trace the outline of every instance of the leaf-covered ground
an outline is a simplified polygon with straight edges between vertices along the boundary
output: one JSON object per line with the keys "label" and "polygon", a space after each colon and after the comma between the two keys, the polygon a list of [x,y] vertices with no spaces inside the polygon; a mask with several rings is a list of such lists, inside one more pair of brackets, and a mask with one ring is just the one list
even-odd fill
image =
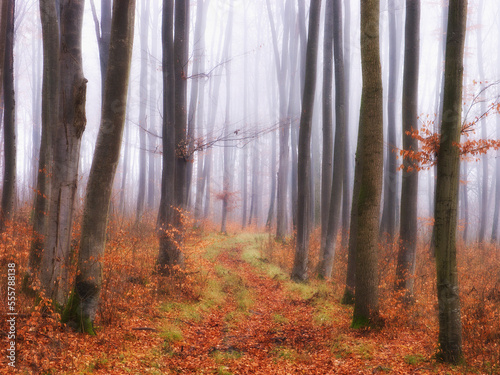
{"label": "leaf-covered ground", "polygon": [[[381,282],[382,313],[387,323],[380,331],[350,329],[352,307],[340,304],[345,253],[339,255],[335,273],[339,276],[328,282],[313,280],[306,284],[290,282],[287,269],[294,249],[290,244],[276,244],[267,234],[249,233],[226,235],[210,233],[197,233],[188,240],[186,250],[188,265],[185,276],[174,278],[160,278],[153,273],[156,243],[153,231],[138,231],[137,235],[113,227],[107,247],[104,290],[98,318],[97,337],[79,334],[58,323],[58,315],[44,312],[41,304],[34,310],[31,298],[19,294],[18,347],[17,367],[20,373],[50,374],[354,374],[499,373],[499,347],[498,324],[498,304],[492,303],[479,309],[465,298],[476,298],[474,289],[465,294],[463,311],[466,361],[458,366],[443,365],[435,360],[437,336],[435,302],[426,297],[425,290],[432,292],[433,278],[425,275],[433,270],[431,266],[420,266],[416,273],[428,281],[415,281],[420,291],[414,308],[405,311],[393,298],[386,275],[392,272],[390,254],[381,255]],[[28,239],[13,235],[2,239],[4,245],[8,243],[5,261],[13,249],[27,248]],[[485,332],[471,332],[470,326],[482,320]],[[0,371],[8,371],[3,355]],[[18,258],[21,264],[27,253],[18,253]],[[0,334],[4,336],[5,328],[2,324]]]}

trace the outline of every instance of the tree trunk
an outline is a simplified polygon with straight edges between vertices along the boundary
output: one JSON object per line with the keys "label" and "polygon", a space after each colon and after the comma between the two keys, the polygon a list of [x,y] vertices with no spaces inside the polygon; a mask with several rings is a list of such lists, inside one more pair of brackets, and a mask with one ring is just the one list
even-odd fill
{"label": "tree trunk", "polygon": [[229,10],[228,22],[225,35],[226,39],[225,44],[225,51],[224,55],[226,60],[225,66],[226,70],[226,101],[225,116],[224,133],[226,137],[224,141],[223,158],[223,191],[222,210],[221,233],[227,233],[227,218],[231,196],[232,184],[232,164],[231,147],[229,139],[230,129],[231,89],[231,65],[229,56],[231,52],[232,32],[233,16],[234,10],[232,5]]}
{"label": "tree trunk", "polygon": [[362,89],[359,136],[362,140],[362,149],[357,150],[363,160],[362,165],[360,185],[360,191],[358,197],[358,217],[356,259],[356,285],[355,302],[352,327],[359,327],[377,324],[379,319],[378,282],[378,249],[379,217],[383,169],[383,118],[382,85],[379,46],[379,12],[380,4],[379,0],[361,0],[361,50],[363,89]]}
{"label": "tree trunk", "polygon": [[139,173],[138,192],[136,214],[136,223],[139,222],[144,212],[144,207],[146,194],[147,154],[146,148],[147,148],[146,140],[148,125],[147,126],[148,81],[148,58],[149,50],[148,45],[149,23],[149,0],[141,0],[141,6],[140,29],[140,49],[141,53],[139,93],[140,102],[139,111],[139,141],[140,145],[139,154]]}
{"label": "tree trunk", "polygon": [[[42,104],[42,131],[38,163],[37,184],[35,194],[33,221],[33,235],[30,248],[29,263],[29,270],[30,276],[37,274],[39,270],[48,222],[48,212],[50,192],[50,168],[52,157],[52,134],[54,126],[57,122],[59,107],[60,74],[59,57],[59,23],[56,5],[51,1],[43,0],[40,3],[40,13],[42,29],[43,55]],[[25,281],[32,283],[33,279]]]}
{"label": "tree trunk", "polygon": [[[418,166],[413,160],[407,158],[403,160],[404,164],[402,184],[401,201],[400,237],[396,277],[396,290],[405,291],[405,301],[410,302],[413,298],[413,292],[415,265],[416,260],[417,228]],[[406,133],[418,128],[418,88],[419,66],[420,20],[420,0],[406,0],[405,42],[403,82],[403,149],[418,152],[418,140]]]}
{"label": "tree trunk", "polygon": [[297,237],[294,264],[291,277],[297,281],[303,281],[307,279],[307,275],[309,244],[309,223],[310,187],[309,185],[311,170],[310,158],[312,117],[313,113],[316,83],[316,77],[319,27],[321,4],[321,0],[311,0],[309,23],[309,31],[306,56],[306,70],[305,83],[303,93],[298,150],[298,184]]}
{"label": "tree trunk", "polygon": [[201,83],[205,78],[199,73],[203,73],[204,65],[204,52],[205,16],[206,12],[204,11],[205,3],[201,0],[197,4],[197,9],[196,22],[194,34],[194,42],[192,78],[190,100],[188,118],[188,139],[189,149],[188,154],[189,162],[187,165],[187,183],[188,201],[189,201],[190,190],[192,181],[194,158],[195,134],[196,113],[203,107],[198,108],[199,96],[201,96],[200,88],[203,88]]}
{"label": "tree trunk", "polygon": [[437,288],[439,308],[439,341],[441,356],[447,362],[457,363],[462,358],[462,336],[456,253],[456,235],[460,154],[456,144],[460,142],[461,124],[461,111],[464,45],[465,41],[467,10],[467,0],[457,0],[450,2],[449,10],[445,66],[445,76],[442,123],[440,146],[437,162],[437,171],[435,213],[435,225]]}
{"label": "tree trunk", "polygon": [[326,0],[325,5],[325,19],[323,47],[323,83],[322,106],[322,123],[323,143],[322,166],[321,205],[321,234],[320,261],[319,272],[320,276],[324,276],[324,265],[325,247],[328,228],[328,219],[330,211],[330,200],[332,187],[333,159],[333,124],[332,113],[333,99],[332,95],[333,79],[333,35],[334,21],[333,0]]}
{"label": "tree trunk", "polygon": [[[481,182],[481,201],[480,220],[478,242],[480,243],[484,241],[486,232],[488,215],[489,210],[488,203],[489,194],[488,183],[488,154],[483,154],[481,158],[482,175]],[[482,45],[483,42],[482,37],[482,23],[483,1],[479,1],[477,12],[478,16],[478,21],[477,23],[479,26],[476,32],[477,40],[477,59],[479,74],[479,79],[480,83],[479,88],[482,92],[484,90],[485,86],[484,57]],[[486,119],[484,117],[477,123],[481,129],[481,139],[488,139]],[[487,112],[485,98],[481,98],[480,105],[480,117]]]}
{"label": "tree trunk", "polygon": [[119,160],[126,112],[127,90],[133,40],[135,5],[135,0],[121,0],[114,3],[110,45],[109,63],[111,68],[107,71],[100,126],[88,181],[83,214],[81,238],[77,267],[77,275],[74,291],[63,316],[63,321],[72,321],[81,331],[91,334],[95,334],[93,324],[97,310],[102,286],[103,260],[106,238],[108,211],[114,178]]}
{"label": "tree trunk", "polygon": [[345,119],[346,123],[345,127],[344,158],[343,192],[342,203],[342,247],[344,248],[348,246],[349,233],[348,229],[350,221],[350,209],[351,199],[350,195],[351,177],[350,164],[351,166],[351,160],[349,140],[350,118],[350,89],[351,61],[350,57],[351,51],[350,43],[351,43],[350,21],[351,17],[351,12],[350,3],[348,0],[344,5],[345,22],[344,29],[344,64],[345,68],[344,72],[345,82],[345,98],[346,102],[345,107]]}
{"label": "tree trunk", "polygon": [[[65,306],[69,293],[69,273],[71,266],[73,253],[71,244],[73,217],[78,180],[78,174],[81,140],[86,124],[85,104],[86,100],[86,88],[87,80],[83,77],[82,62],[81,40],[84,0],[60,0],[60,29],[59,62],[60,76],[59,107],[58,119],[55,123],[52,135],[52,148],[53,146],[51,184],[48,212],[48,224],[45,245],[41,262],[41,281],[45,296],[54,300],[58,305]],[[57,33],[47,37],[53,38]]]}
{"label": "tree trunk", "polygon": [[386,149],[387,153],[387,164],[384,172],[384,194],[383,209],[381,227],[381,234],[386,234],[389,242],[392,242],[396,229],[396,214],[398,177],[396,155],[393,149],[397,147],[396,131],[397,117],[396,115],[398,83],[400,62],[400,43],[398,43],[398,34],[400,34],[396,24],[397,22],[395,0],[389,0],[389,80],[387,109],[388,123],[388,144]]}
{"label": "tree trunk", "polygon": [[4,117],[3,125],[4,135],[4,164],[3,185],[0,210],[0,233],[4,230],[7,223],[12,220],[14,212],[14,206],[16,191],[16,134],[14,78],[14,26],[15,0],[6,0],[5,39],[5,47],[3,63],[3,89],[4,109],[3,113]]}
{"label": "tree trunk", "polygon": [[174,0],[164,0],[162,18],[162,58],[163,94],[163,112],[162,137],[163,155],[162,186],[158,219],[159,253],[157,262],[160,273],[170,274],[172,266],[183,265],[184,259],[180,246],[176,241],[177,232],[175,226],[175,206],[176,202],[175,195],[176,161],[175,118],[175,86],[174,53]]}
{"label": "tree trunk", "polygon": [[334,259],[337,234],[340,221],[340,211],[342,198],[343,182],[343,172],[345,161],[345,154],[344,150],[345,140],[345,89],[344,62],[342,40],[342,6],[340,0],[334,0],[333,7],[334,25],[334,34],[333,36],[335,48],[334,56],[335,58],[335,91],[336,123],[333,173],[333,177],[329,210],[328,227],[324,250],[323,251],[324,257],[321,261],[320,270],[320,276],[330,278],[331,276]]}

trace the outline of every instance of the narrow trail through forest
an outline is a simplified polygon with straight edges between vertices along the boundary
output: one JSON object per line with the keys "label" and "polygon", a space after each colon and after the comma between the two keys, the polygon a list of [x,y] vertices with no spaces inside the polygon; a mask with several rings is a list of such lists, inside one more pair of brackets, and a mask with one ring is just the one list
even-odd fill
{"label": "narrow trail through forest", "polygon": [[213,260],[214,269],[221,290],[225,295],[217,305],[211,307],[200,319],[183,320],[182,339],[173,341],[169,347],[169,358],[164,358],[170,373],[265,374],[342,374],[365,373],[424,373],[430,369],[423,361],[423,357],[418,355],[410,368],[404,358],[405,348],[409,354],[422,348],[416,337],[405,337],[409,342],[401,344],[401,337],[393,332],[389,335],[382,332],[358,331],[349,329],[352,308],[335,302],[326,282],[319,287],[306,284],[296,284],[288,280],[287,275],[270,264],[255,247],[254,243],[231,238],[226,245],[221,243],[221,250]]}

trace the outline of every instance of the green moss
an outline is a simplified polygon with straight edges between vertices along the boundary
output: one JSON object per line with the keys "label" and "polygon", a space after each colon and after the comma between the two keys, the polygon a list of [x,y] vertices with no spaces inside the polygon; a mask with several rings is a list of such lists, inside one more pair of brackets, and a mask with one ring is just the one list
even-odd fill
{"label": "green moss", "polygon": [[370,320],[368,317],[362,316],[354,316],[353,319],[351,326],[351,328],[356,329],[365,328],[370,326]]}
{"label": "green moss", "polygon": [[404,358],[405,363],[409,364],[410,365],[416,365],[425,361],[425,357],[423,355],[419,354],[414,354],[416,355],[406,355]]}
{"label": "green moss", "polygon": [[73,290],[66,305],[63,310],[62,308],[61,320],[63,323],[67,323],[68,325],[81,332],[94,336],[96,335],[93,324],[93,321],[88,317],[84,317],[81,310],[81,301],[79,295]]}

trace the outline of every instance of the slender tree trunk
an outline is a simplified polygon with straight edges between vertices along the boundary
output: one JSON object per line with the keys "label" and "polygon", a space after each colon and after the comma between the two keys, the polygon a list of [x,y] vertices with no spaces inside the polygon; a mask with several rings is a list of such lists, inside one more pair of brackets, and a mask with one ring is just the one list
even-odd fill
{"label": "slender tree trunk", "polygon": [[[478,242],[484,242],[486,233],[488,214],[489,211],[488,206],[489,191],[488,186],[489,173],[488,168],[488,154],[483,154],[481,160],[482,173],[481,184],[481,201],[480,220]],[[477,12],[478,16],[478,24],[479,26],[476,32],[477,40],[477,59],[479,73],[480,87],[479,85],[480,90],[483,90],[485,85],[484,58],[482,43],[482,23],[483,1],[479,1]],[[487,125],[484,118],[479,121],[479,125],[481,129],[481,138],[486,140],[488,136],[487,131]],[[480,105],[480,115],[486,113],[486,100],[481,100]]]}
{"label": "slender tree trunk", "polygon": [[462,335],[456,254],[456,240],[457,212],[459,177],[459,150],[456,144],[460,141],[461,125],[463,62],[467,12],[467,0],[450,1],[446,49],[445,77],[441,138],[437,164],[437,170],[435,216],[436,265],[437,275],[437,288],[439,308],[439,341],[441,356],[447,362],[457,363],[462,358]]}
{"label": "slender tree trunk", "polygon": [[322,106],[322,121],[323,143],[322,166],[321,206],[321,245],[319,274],[324,276],[324,254],[328,229],[328,219],[330,211],[330,200],[332,187],[333,159],[333,126],[332,113],[333,99],[332,95],[333,79],[333,35],[334,21],[333,0],[326,0],[325,5],[325,19],[323,47],[323,83]]}
{"label": "slender tree trunk", "polygon": [[353,327],[360,327],[368,325],[377,325],[379,318],[378,283],[378,249],[379,217],[383,169],[383,117],[382,86],[379,44],[379,14],[380,4],[379,0],[361,0],[361,49],[363,85],[361,103],[359,136],[362,140],[362,148],[357,151],[363,160],[362,165],[359,196],[357,196],[358,221],[356,255],[356,284],[355,303],[353,317]]}
{"label": "slender tree trunk", "polygon": [[180,244],[176,241],[178,234],[175,219],[177,214],[175,208],[176,202],[175,191],[176,165],[176,149],[175,108],[175,83],[174,52],[174,0],[163,0],[162,28],[163,94],[163,112],[162,137],[163,155],[162,188],[158,218],[159,252],[157,262],[160,273],[170,274],[172,266],[183,265],[184,259]]}
{"label": "slender tree trunk", "polygon": [[151,51],[150,68],[149,101],[149,117],[148,150],[148,182],[147,204],[148,210],[153,211],[155,206],[156,194],[157,172],[156,174],[157,166],[156,152],[157,146],[157,111],[157,80],[158,76],[156,66],[157,68],[157,60],[158,32],[157,34],[160,13],[158,7],[154,7],[152,12],[153,22],[151,43],[152,45]]}
{"label": "slender tree trunk", "polygon": [[221,233],[227,233],[227,218],[231,196],[232,184],[232,159],[230,142],[228,139],[230,131],[231,122],[230,124],[231,94],[231,64],[229,58],[231,51],[233,15],[234,10],[231,5],[229,12],[228,21],[225,35],[226,39],[225,44],[226,44],[225,53],[226,61],[225,65],[226,73],[226,100],[224,132],[226,139],[224,140],[223,161],[223,189],[222,212]]}
{"label": "slender tree trunk", "polygon": [[[405,301],[410,302],[413,298],[413,292],[415,265],[416,260],[417,228],[418,166],[412,159],[404,159],[404,163],[401,198],[400,240],[396,273],[396,288],[405,292]],[[406,0],[405,42],[403,82],[403,149],[418,152],[418,140],[406,133],[418,128],[418,88],[419,66],[420,18],[420,0]]]}
{"label": "slender tree trunk", "polygon": [[63,316],[63,321],[72,321],[81,331],[91,334],[95,334],[93,324],[97,310],[102,286],[103,258],[105,246],[109,204],[110,204],[113,182],[120,156],[121,143],[125,120],[128,80],[132,51],[135,8],[135,0],[122,0],[114,2],[110,46],[109,63],[112,68],[108,69],[106,76],[101,121],[88,182],[83,214],[81,239],[77,267],[77,275],[74,291]]}
{"label": "slender tree trunk", "polygon": [[14,206],[16,191],[16,133],[14,80],[14,24],[15,0],[6,0],[7,6],[5,24],[5,47],[3,65],[3,89],[4,109],[3,113],[4,147],[4,165],[3,184],[0,211],[0,233],[4,230],[7,222],[12,220],[14,212]]}
{"label": "slender tree trunk", "polygon": [[351,39],[350,24],[351,14],[350,1],[345,1],[344,6],[345,21],[344,28],[344,63],[345,69],[344,73],[345,81],[345,98],[346,102],[345,107],[345,119],[346,123],[345,130],[344,155],[343,195],[342,200],[342,247],[344,248],[348,246],[350,217],[350,207],[351,201],[350,197],[351,175],[350,168],[351,162],[349,132],[350,134],[350,86],[351,64],[351,60],[350,56],[351,52],[351,46],[350,48]]}
{"label": "slender tree trunk", "polygon": [[399,77],[400,57],[400,43],[398,43],[398,36],[395,0],[389,0],[389,80],[387,109],[388,123],[388,144],[386,149],[387,153],[386,159],[387,163],[384,173],[384,201],[381,226],[381,234],[387,234],[389,243],[393,241],[396,229],[396,215],[398,175],[397,168],[396,154],[393,149],[397,147],[396,131],[397,117],[397,92]]}
{"label": "slender tree trunk", "polygon": [[81,39],[84,5],[84,0],[60,0],[60,33],[59,58],[60,80],[59,103],[59,111],[58,118],[53,129],[52,142],[53,147],[51,185],[49,202],[47,235],[41,262],[41,280],[45,296],[52,299],[61,306],[65,306],[69,293],[69,273],[71,266],[73,253],[71,243],[73,218],[77,188],[81,140],[86,124],[85,104],[86,100],[86,88],[87,80],[83,77],[82,62]]}
{"label": "slender tree trunk", "polygon": [[320,276],[330,278],[331,276],[335,252],[335,247],[338,229],[340,222],[340,211],[342,198],[343,182],[343,172],[345,161],[345,154],[344,150],[345,140],[345,106],[346,108],[345,91],[344,62],[342,36],[342,6],[340,0],[334,0],[333,4],[334,28],[334,37],[333,35],[335,50],[334,54],[335,62],[335,89],[336,93],[335,98],[336,115],[335,148],[333,171],[333,178],[329,210],[328,229],[323,252],[324,257],[321,261],[320,268]]}
{"label": "slender tree trunk", "polygon": [[188,193],[188,203],[190,194],[192,180],[194,159],[195,133],[196,114],[199,109],[198,107],[201,83],[204,79],[200,73],[203,73],[204,61],[204,41],[201,40],[204,38],[205,20],[204,2],[201,0],[197,2],[197,9],[196,22],[194,34],[194,42],[192,78],[191,90],[188,117],[188,154],[189,162],[187,165],[186,188]]}
{"label": "slender tree trunk", "polygon": [[309,183],[311,171],[310,157],[312,117],[313,113],[316,83],[316,77],[318,46],[318,39],[321,4],[321,0],[311,0],[309,20],[309,31],[306,56],[306,70],[305,83],[303,92],[298,151],[298,190],[297,233],[297,237],[294,264],[291,277],[297,281],[303,281],[307,279],[307,275],[309,244],[309,225],[308,221],[310,206],[309,208],[310,188]]}
{"label": "slender tree trunk", "polygon": [[139,141],[140,145],[139,154],[139,173],[138,190],[136,214],[136,223],[139,222],[144,212],[144,207],[146,194],[147,154],[147,149],[146,139],[148,126],[147,115],[148,91],[147,87],[148,83],[148,57],[149,51],[148,46],[149,24],[149,0],[141,0],[141,6],[140,29],[140,44],[141,58],[139,99],[140,103],[139,110]]}

